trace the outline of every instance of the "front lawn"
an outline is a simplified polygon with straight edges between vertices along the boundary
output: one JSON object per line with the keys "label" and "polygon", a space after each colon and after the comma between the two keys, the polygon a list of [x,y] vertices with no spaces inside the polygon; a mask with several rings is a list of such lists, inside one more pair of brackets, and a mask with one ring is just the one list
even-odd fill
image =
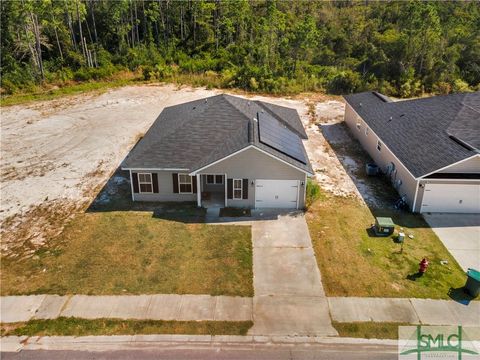
{"label": "front lawn", "polygon": [[[317,260],[322,276],[322,280],[327,296],[397,297],[441,298],[446,299],[451,288],[459,288],[465,284],[466,276],[455,260],[420,215],[386,209],[374,210],[376,216],[392,217],[398,231],[402,227],[406,235],[413,234],[413,239],[406,237],[402,253],[399,244],[394,242],[392,237],[370,237],[367,230],[375,220],[369,208],[352,197],[346,198],[329,195],[314,203],[309,209],[306,216]],[[418,269],[418,264],[424,256],[430,260],[430,266],[424,276],[418,279],[414,275]],[[442,265],[440,260],[446,260],[448,264]]]}
{"label": "front lawn", "polygon": [[246,335],[249,329],[254,324],[250,321],[239,321],[235,322],[221,321],[173,321],[151,320],[131,320],[109,319],[99,319],[91,320],[75,318],[61,318],[50,320],[32,320],[23,323],[1,324],[1,336],[75,336],[118,335],[134,335],[167,334],[210,335]]}
{"label": "front lawn", "polygon": [[33,257],[20,258],[2,257],[1,295],[36,294],[88,294],[93,295],[166,293],[185,294],[201,294],[243,296],[253,296],[251,227],[247,226],[213,225],[174,219],[150,212],[121,211],[117,212],[89,212],[77,215],[66,227],[60,236],[47,242],[48,246],[38,249]]}

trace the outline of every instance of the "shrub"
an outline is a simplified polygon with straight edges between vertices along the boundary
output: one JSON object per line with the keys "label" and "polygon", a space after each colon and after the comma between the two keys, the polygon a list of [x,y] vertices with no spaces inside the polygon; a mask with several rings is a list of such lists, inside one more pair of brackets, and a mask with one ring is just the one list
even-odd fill
{"label": "shrub", "polygon": [[18,89],[18,88],[13,82],[8,79],[2,79],[0,88],[1,86],[2,92],[3,92],[7,94],[11,94],[15,93]]}
{"label": "shrub", "polygon": [[257,80],[256,81],[255,77],[251,77],[249,81],[249,88],[255,91],[256,90],[257,90],[259,86]]}
{"label": "shrub", "polygon": [[455,92],[467,92],[471,91],[470,87],[469,87],[468,83],[467,83],[461,79],[456,79],[453,84],[452,87],[452,91]]}
{"label": "shrub", "polygon": [[327,92],[334,94],[339,94],[352,93],[356,91],[356,90],[360,88],[362,83],[359,74],[350,70],[347,70],[340,73],[333,78],[329,83],[327,87]]}
{"label": "shrub", "polygon": [[305,203],[306,208],[310,207],[315,201],[319,199],[321,194],[319,185],[313,180],[308,178],[307,182],[306,191],[306,205]]}
{"label": "shrub", "polygon": [[440,94],[444,95],[445,94],[449,94],[451,91],[451,86],[449,83],[445,82],[438,82],[434,84],[432,89],[435,94]]}

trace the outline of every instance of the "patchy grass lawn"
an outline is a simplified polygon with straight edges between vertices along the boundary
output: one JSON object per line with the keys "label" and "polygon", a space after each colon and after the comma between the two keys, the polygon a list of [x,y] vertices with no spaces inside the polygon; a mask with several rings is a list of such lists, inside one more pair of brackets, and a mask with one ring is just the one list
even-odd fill
{"label": "patchy grass lawn", "polygon": [[28,294],[87,294],[96,295],[119,294],[144,294],[161,293],[253,296],[251,227],[247,226],[218,226],[166,218],[153,216],[151,212],[124,211],[104,212],[79,213],[66,227],[62,234],[48,242],[49,246],[38,249],[33,257],[23,258],[2,257],[1,295]]}
{"label": "patchy grass lawn", "polygon": [[149,320],[133,320],[99,319],[91,320],[75,318],[68,318],[63,317],[53,320],[32,320],[23,323],[1,324],[1,336],[56,336],[117,335],[180,334],[199,335],[246,335],[253,322],[249,321],[236,322],[220,321],[171,321]]}
{"label": "patchy grass lawn", "polygon": [[389,339],[398,340],[398,326],[412,326],[406,323],[376,322],[364,322],[342,323],[333,321],[332,325],[338,332],[341,337],[363,338],[370,339]]}
{"label": "patchy grass lawn", "polygon": [[[458,288],[464,285],[466,278],[465,274],[445,247],[426,223],[421,215],[385,209],[374,211],[376,216],[385,216],[392,217],[397,231],[402,227],[407,236],[412,233],[414,240],[406,237],[403,252],[400,251],[400,245],[394,242],[394,237],[370,237],[367,230],[374,221],[374,217],[368,208],[355,199],[331,196],[327,196],[311,205],[306,216],[318,264],[322,274],[322,280],[327,296],[401,297],[435,298],[446,299],[451,288]],[[430,266],[424,276],[414,280],[411,276],[417,272],[420,260],[425,256],[430,260]],[[448,265],[441,265],[440,260],[448,260]]]}
{"label": "patchy grass lawn", "polygon": [[66,96],[77,95],[92,91],[100,93],[104,92],[110,89],[138,83],[142,83],[137,79],[135,79],[133,74],[126,74],[122,72],[119,76],[114,76],[111,80],[93,81],[74,83],[59,87],[53,87],[49,89],[42,88],[40,87],[33,92],[21,93],[10,95],[4,95],[0,97],[0,106],[7,106],[18,105],[38,101],[46,101]]}

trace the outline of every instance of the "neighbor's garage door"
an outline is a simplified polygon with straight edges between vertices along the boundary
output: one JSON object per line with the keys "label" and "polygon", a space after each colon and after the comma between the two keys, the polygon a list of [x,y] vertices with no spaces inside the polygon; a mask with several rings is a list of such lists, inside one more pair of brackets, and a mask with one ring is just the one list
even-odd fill
{"label": "neighbor's garage door", "polygon": [[296,180],[256,180],[255,201],[255,206],[258,208],[297,208],[297,203],[299,182]]}
{"label": "neighbor's garage door", "polygon": [[426,184],[425,186],[421,209],[420,212],[441,212],[464,213],[480,213],[480,185],[472,184]]}

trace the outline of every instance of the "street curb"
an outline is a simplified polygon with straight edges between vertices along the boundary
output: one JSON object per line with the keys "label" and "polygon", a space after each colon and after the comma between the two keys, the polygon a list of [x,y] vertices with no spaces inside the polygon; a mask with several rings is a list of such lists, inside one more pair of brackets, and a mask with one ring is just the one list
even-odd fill
{"label": "street curb", "polygon": [[155,347],[162,346],[172,346],[184,344],[194,344],[208,346],[217,346],[221,345],[256,346],[260,345],[271,346],[327,345],[350,345],[355,344],[359,345],[386,346],[397,346],[397,340],[349,338],[332,337],[284,336],[239,336],[217,335],[122,335],[118,336],[84,336],[80,337],[66,336],[48,336],[44,337],[36,336],[31,337],[21,336],[9,336],[0,338],[0,352],[18,352],[22,350],[70,350],[99,351],[118,350]]}

